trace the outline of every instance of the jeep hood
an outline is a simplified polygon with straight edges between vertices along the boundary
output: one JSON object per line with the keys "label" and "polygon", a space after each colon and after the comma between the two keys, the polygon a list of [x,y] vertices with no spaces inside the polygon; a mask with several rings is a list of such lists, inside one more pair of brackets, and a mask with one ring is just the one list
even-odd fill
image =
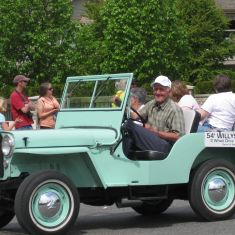
{"label": "jeep hood", "polygon": [[15,149],[20,148],[40,148],[63,147],[68,147],[87,146],[85,147],[100,145],[112,145],[118,137],[118,133],[115,129],[107,127],[98,127],[94,128],[68,128],[60,129],[38,130],[16,131],[12,131],[11,134],[13,135],[15,144]]}

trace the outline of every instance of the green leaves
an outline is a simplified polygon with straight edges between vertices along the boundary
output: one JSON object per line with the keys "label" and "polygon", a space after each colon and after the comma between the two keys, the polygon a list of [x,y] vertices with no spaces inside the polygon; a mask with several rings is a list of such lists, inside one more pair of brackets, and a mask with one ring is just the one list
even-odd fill
{"label": "green leaves", "polygon": [[188,1],[180,0],[176,0],[177,6],[181,17],[181,21],[185,28],[186,36],[191,48],[191,52],[188,58],[187,71],[188,69],[188,80],[195,83],[202,80],[211,80],[218,71],[223,72],[222,70],[226,70],[223,65],[223,61],[235,54],[235,44],[225,39],[225,35],[224,31],[228,28],[228,22],[226,18],[223,14],[221,10],[217,8],[213,0],[194,0]]}
{"label": "green leaves", "polygon": [[229,39],[225,39],[224,32],[228,24],[227,20],[223,14],[215,5],[214,0],[128,0],[89,0],[87,6],[88,17],[94,21],[90,25],[81,25],[71,19],[73,9],[70,0],[4,0],[0,6],[0,80],[10,85],[13,77],[18,73],[23,73],[33,78],[34,83],[40,83],[47,80],[57,83],[63,83],[65,78],[70,75],[78,75],[127,72],[134,72],[136,77],[143,83],[150,83],[151,79],[159,74],[167,74],[172,80],[179,79],[195,83],[204,80],[210,80],[215,74],[223,72],[227,73],[223,65],[223,61],[235,54],[234,36]]}
{"label": "green leaves", "polygon": [[103,8],[102,15],[103,19],[106,24],[104,30],[104,45],[108,54],[105,62],[101,64],[103,72],[122,72],[130,71],[135,72],[136,77],[146,81],[161,73],[167,74],[173,78],[178,78],[180,68],[182,64],[186,62],[184,59],[188,53],[187,46],[187,42],[182,32],[183,28],[178,24],[174,4],[169,0],[161,1],[157,0],[141,1],[134,0],[130,1],[118,0],[120,1],[108,0]]}
{"label": "green leaves", "polygon": [[74,41],[76,30],[75,24],[71,21],[72,11],[71,0],[60,0],[56,1],[50,0],[7,0],[1,2],[0,9],[0,32],[1,36],[0,43],[0,54],[1,58],[0,63],[0,73],[5,82],[10,84],[14,76],[18,73],[23,73],[31,77],[34,82],[39,83],[47,80],[55,82],[58,82],[65,79],[72,71],[68,62],[74,60],[71,46]]}
{"label": "green leaves", "polygon": [[[213,0],[194,0],[190,1],[180,0],[147,0],[143,1],[133,0],[129,1],[119,0],[109,0],[103,2],[103,8],[99,0],[99,14],[95,14],[95,25],[92,30],[99,36],[96,40],[99,46],[98,51],[102,51],[103,60],[97,60],[97,57],[94,58],[94,65],[99,61],[99,72],[105,73],[130,71],[135,73],[135,77],[139,78],[143,83],[159,74],[166,74],[172,79],[181,79],[195,83],[201,80],[207,80],[211,78],[219,71],[224,70],[223,61],[235,54],[235,47],[231,40],[226,40],[224,36],[224,31],[227,27],[228,22],[222,12],[216,6]],[[98,25],[103,27],[95,27]]]}

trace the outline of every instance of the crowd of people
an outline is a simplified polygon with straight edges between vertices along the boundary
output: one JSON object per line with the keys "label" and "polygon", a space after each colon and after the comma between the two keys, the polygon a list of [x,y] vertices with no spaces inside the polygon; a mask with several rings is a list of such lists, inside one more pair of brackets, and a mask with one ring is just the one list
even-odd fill
{"label": "crowd of people", "polygon": [[[185,134],[184,124],[183,109],[191,109],[200,113],[201,121],[197,132],[216,131],[231,131],[233,128],[235,120],[235,95],[232,91],[232,83],[230,78],[224,75],[220,75],[215,78],[213,85],[216,93],[208,97],[204,104],[200,107],[194,97],[190,95],[186,86],[182,81],[175,81],[171,82],[167,76],[158,76],[152,84],[154,99],[143,106],[142,103],[139,113],[147,123],[143,126],[137,125],[133,122],[129,120],[125,126],[130,136],[134,141],[135,149],[144,151],[147,150],[153,150],[161,152],[168,153],[175,141]],[[132,99],[133,105],[136,98],[135,90],[132,90]],[[137,119],[139,116],[131,112],[132,118]]]}
{"label": "crowd of people", "polygon": [[8,131],[13,129],[18,130],[32,130],[33,128],[32,124],[34,123],[33,118],[32,111],[36,110],[38,118],[38,123],[41,129],[50,129],[55,127],[55,120],[56,114],[59,110],[59,103],[53,95],[53,86],[49,83],[45,83],[41,84],[39,93],[40,95],[36,106],[32,101],[31,102],[25,94],[26,87],[30,80],[31,79],[23,75],[18,75],[13,78],[13,83],[15,87],[14,91],[10,94],[10,109],[13,121],[11,122],[6,121],[4,114],[7,110],[7,104],[6,99],[0,97],[0,122],[1,126],[0,127],[4,130]]}
{"label": "crowd of people", "polygon": [[[183,109],[192,109],[201,114],[201,121],[197,132],[214,131],[232,131],[235,120],[235,95],[232,91],[232,83],[230,78],[221,74],[215,78],[213,83],[215,94],[209,96],[201,108],[192,95],[190,95],[186,85],[181,81],[172,81],[167,77],[162,75],[157,77],[151,85],[153,90],[154,99],[146,103],[146,93],[145,89],[137,86],[136,80],[133,81],[130,100],[132,109],[136,111],[131,113],[133,119],[137,119],[141,116],[147,123],[143,126],[137,125],[136,122],[128,121],[125,126],[135,143],[137,149],[144,150],[154,150],[162,152],[169,152],[172,146],[181,136],[185,134],[184,124]],[[2,129],[8,131],[13,129],[18,130],[29,130],[33,129],[32,111],[36,110],[40,129],[51,129],[55,127],[56,115],[60,108],[59,103],[53,95],[53,88],[51,83],[47,82],[41,84],[39,92],[40,95],[36,106],[25,94],[25,90],[30,79],[23,75],[16,75],[13,81],[15,88],[10,97],[10,106],[13,122],[6,122],[4,114],[7,109],[7,103],[5,99],[0,98],[0,123]],[[117,81],[116,86],[117,91],[112,100],[112,108],[119,107],[125,95],[123,81]],[[137,116],[136,112],[140,113]]]}

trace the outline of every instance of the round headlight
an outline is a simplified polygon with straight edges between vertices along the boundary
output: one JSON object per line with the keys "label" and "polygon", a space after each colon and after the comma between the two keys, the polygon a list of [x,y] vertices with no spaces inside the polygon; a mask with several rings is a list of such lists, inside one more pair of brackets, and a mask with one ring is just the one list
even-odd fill
{"label": "round headlight", "polygon": [[2,152],[4,156],[9,157],[10,157],[13,151],[14,143],[14,141],[12,137],[8,135],[5,135],[2,140]]}

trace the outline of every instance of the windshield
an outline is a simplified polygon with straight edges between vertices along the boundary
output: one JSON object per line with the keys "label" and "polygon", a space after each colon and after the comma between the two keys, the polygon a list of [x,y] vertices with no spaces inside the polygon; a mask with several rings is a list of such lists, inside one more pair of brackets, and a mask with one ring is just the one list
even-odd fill
{"label": "windshield", "polygon": [[69,109],[73,108],[80,109],[89,109],[93,108],[100,109],[105,108],[116,109],[121,107],[124,99],[127,82],[127,79],[113,79],[110,77],[108,77],[104,80],[81,80],[74,82],[69,82],[67,88],[64,100],[62,106],[63,109]]}

